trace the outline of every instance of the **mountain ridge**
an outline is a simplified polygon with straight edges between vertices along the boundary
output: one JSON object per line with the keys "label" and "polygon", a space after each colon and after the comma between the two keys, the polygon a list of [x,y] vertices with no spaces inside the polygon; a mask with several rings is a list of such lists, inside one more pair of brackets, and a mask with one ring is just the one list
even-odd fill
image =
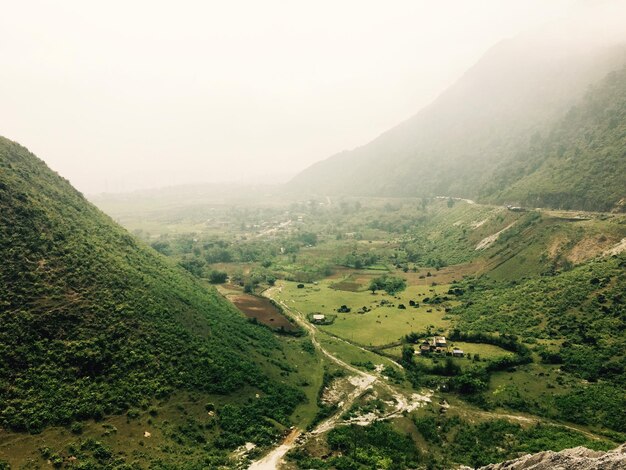
{"label": "mountain ridge", "polygon": [[588,85],[597,82],[626,62],[626,46],[622,44],[578,51],[571,45],[558,43],[545,50],[528,50],[528,38],[522,37],[504,41],[493,47],[451,87],[411,118],[388,130],[366,145],[342,152],[313,165],[296,176],[286,187],[295,193],[367,196],[407,196],[430,197],[444,195],[477,198],[481,187],[488,183],[493,170],[499,164],[513,158],[519,148],[525,148],[533,135],[544,130],[566,114],[571,105],[583,97]]}

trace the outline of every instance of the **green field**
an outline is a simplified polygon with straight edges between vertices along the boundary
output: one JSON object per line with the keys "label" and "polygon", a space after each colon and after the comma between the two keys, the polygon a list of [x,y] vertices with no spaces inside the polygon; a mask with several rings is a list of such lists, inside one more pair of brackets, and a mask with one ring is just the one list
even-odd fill
{"label": "green field", "polygon": [[332,354],[353,365],[363,368],[360,364],[370,362],[375,365],[380,365],[398,368],[398,365],[389,359],[367,350],[362,349],[345,341],[321,332],[318,336],[321,345]]}
{"label": "green field", "polygon": [[[370,346],[378,346],[391,343],[413,331],[422,331],[430,326],[434,330],[445,331],[451,324],[445,315],[443,304],[433,306],[421,304],[421,299],[436,294],[445,294],[450,286],[410,286],[404,291],[394,296],[379,292],[373,295],[370,291],[352,292],[330,288],[332,281],[324,280],[316,284],[306,285],[304,289],[297,289],[297,283],[283,282],[283,290],[279,294],[279,298],[286,300],[288,305],[306,314],[314,312],[329,314],[335,312],[341,305],[346,305],[353,310],[349,313],[339,313],[334,323],[330,325],[321,326],[320,329],[361,345]],[[371,311],[361,314],[355,312],[364,306],[369,307]],[[413,299],[420,304],[419,308],[410,307],[408,302]],[[390,302],[389,305],[380,306],[382,300]],[[399,309],[398,304],[404,304],[407,309]]]}

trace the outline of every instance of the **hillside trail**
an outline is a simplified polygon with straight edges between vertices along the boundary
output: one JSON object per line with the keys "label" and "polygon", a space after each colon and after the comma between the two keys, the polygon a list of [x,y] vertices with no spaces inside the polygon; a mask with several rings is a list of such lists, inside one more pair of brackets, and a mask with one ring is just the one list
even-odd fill
{"label": "hillside trail", "polygon": [[[548,419],[534,416],[529,416],[498,411],[472,410],[472,414],[486,418],[495,419],[505,419],[511,421],[528,424],[538,424],[536,423],[551,424],[580,433],[593,440],[602,440],[601,436],[596,434],[581,427],[574,426],[556,421],[552,421]],[[449,408],[455,408],[455,405],[449,405]]]}
{"label": "hillside trail", "polygon": [[264,470],[277,469],[285,454],[293,447],[301,433],[300,429],[293,429],[285,438],[281,444],[261,459],[252,463],[248,470]]}
{"label": "hillside trail", "polygon": [[315,428],[308,433],[295,429],[284,439],[282,443],[262,458],[253,462],[247,470],[273,470],[279,468],[284,455],[292,448],[305,442],[309,437],[319,435],[332,429],[337,425],[341,417],[363,393],[376,383],[391,395],[396,403],[394,409],[383,416],[364,416],[354,422],[360,425],[365,425],[377,419],[386,419],[401,416],[403,411],[410,411],[425,401],[429,401],[432,393],[425,395],[413,394],[410,400],[387,383],[377,375],[363,371],[347,363],[333,354],[323,347],[317,338],[317,328],[306,320],[305,315],[294,307],[289,306],[283,301],[275,298],[275,293],[281,290],[281,286],[274,286],[264,291],[262,295],[271,300],[278,303],[299,325],[307,331],[315,348],[331,361],[353,374],[348,380],[354,388],[343,400],[339,405],[338,409],[333,415],[319,423]]}

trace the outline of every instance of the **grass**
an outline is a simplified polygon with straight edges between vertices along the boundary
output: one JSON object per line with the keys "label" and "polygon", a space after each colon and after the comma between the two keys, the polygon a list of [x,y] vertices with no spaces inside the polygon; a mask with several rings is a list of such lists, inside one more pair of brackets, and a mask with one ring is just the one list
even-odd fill
{"label": "grass", "polygon": [[[373,352],[362,349],[346,342],[326,334],[323,331],[318,334],[318,339],[323,347],[330,352],[350,364],[365,363],[370,362],[375,365],[382,364],[385,366],[398,367],[390,359],[381,356]],[[356,366],[362,369],[366,369],[362,366]]]}
{"label": "grass", "polygon": [[478,353],[481,359],[490,359],[503,356],[512,355],[512,353],[505,350],[497,346],[488,344],[476,343],[454,342],[450,343],[450,347],[456,347],[464,351],[465,354],[469,353],[473,355]]}
{"label": "grass", "polygon": [[[285,282],[280,297],[290,305],[305,313],[319,312],[328,314],[334,312],[342,305],[346,305],[353,310],[349,313],[340,313],[333,324],[319,327],[322,331],[326,331],[345,339],[365,346],[379,346],[393,342],[412,331],[423,331],[429,326],[437,330],[446,330],[450,325],[442,305],[437,306],[423,305],[421,299],[436,294],[444,294],[449,289],[446,285],[432,287],[413,285],[394,297],[380,292],[374,295],[369,291],[356,292],[342,291],[331,288],[332,281],[324,280],[315,285],[308,285],[303,289],[298,289],[296,283]],[[364,306],[371,308],[371,311],[363,314],[355,313]],[[412,299],[421,304],[419,308],[410,307],[408,302]],[[381,300],[386,300],[395,306],[380,306]],[[401,303],[407,307],[403,310],[396,307]]]}
{"label": "grass", "polygon": [[492,375],[489,389],[489,393],[495,398],[505,389],[512,390],[513,388],[517,391],[525,398],[532,401],[544,399],[555,394],[565,394],[571,386],[581,382],[580,380],[559,372],[558,366],[533,363],[518,367],[514,373],[508,372],[497,372]]}
{"label": "grass", "polygon": [[266,369],[269,377],[276,381],[284,381],[289,384],[297,387],[305,393],[306,399],[296,406],[291,418],[295,425],[304,429],[313,419],[318,412],[317,399],[318,391],[322,384],[324,366],[326,359],[321,357],[316,351],[313,355],[304,349],[303,345],[306,341],[310,341],[309,337],[299,338],[286,337],[281,340],[284,354],[278,359],[283,363],[287,364],[293,369],[292,373],[287,374],[268,363]]}

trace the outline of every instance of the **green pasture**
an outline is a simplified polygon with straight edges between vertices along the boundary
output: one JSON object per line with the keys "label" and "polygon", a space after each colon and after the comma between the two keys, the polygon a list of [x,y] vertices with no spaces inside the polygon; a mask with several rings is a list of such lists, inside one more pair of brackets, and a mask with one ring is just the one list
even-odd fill
{"label": "green pasture", "polygon": [[[411,286],[394,297],[381,292],[373,294],[369,291],[355,292],[337,290],[330,287],[333,281],[325,280],[315,284],[306,284],[305,288],[297,289],[297,283],[284,282],[279,297],[289,305],[305,314],[316,312],[327,314],[335,313],[340,306],[345,305],[352,309],[350,313],[338,313],[335,322],[331,325],[320,326],[321,331],[327,331],[344,339],[366,346],[376,346],[390,343],[413,331],[423,331],[430,327],[434,331],[438,330],[445,331],[451,324],[445,313],[443,304],[435,305],[423,305],[422,299],[438,294],[445,294],[449,287],[444,285],[432,287],[424,286]],[[355,312],[365,306],[372,310],[362,315]],[[419,308],[409,307],[409,300],[414,300],[420,304]],[[389,301],[389,305],[380,306],[382,300]],[[398,304],[404,304],[407,309],[399,309]]]}
{"label": "green pasture", "polygon": [[361,369],[365,369],[363,366],[355,365],[370,362],[375,365],[380,365],[398,368],[398,365],[389,359],[367,350],[365,350],[322,332],[317,337],[321,345],[332,354],[337,356],[346,362],[355,366]]}

